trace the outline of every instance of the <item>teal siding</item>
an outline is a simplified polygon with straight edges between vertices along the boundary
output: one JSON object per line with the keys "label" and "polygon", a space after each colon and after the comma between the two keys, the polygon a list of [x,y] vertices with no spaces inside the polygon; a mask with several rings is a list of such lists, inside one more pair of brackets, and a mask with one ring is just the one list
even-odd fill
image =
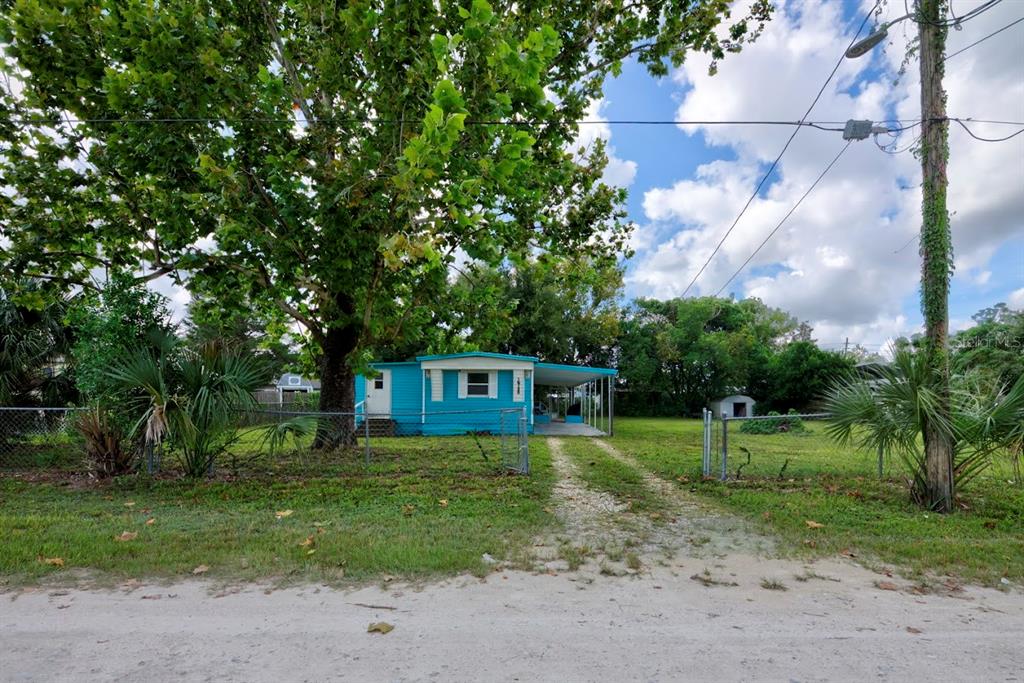
{"label": "teal siding", "polygon": [[[503,415],[495,411],[499,409],[517,408],[522,409],[530,405],[532,394],[532,378],[525,380],[525,401],[513,401],[513,370],[498,370],[497,375],[498,389],[497,398],[469,397],[462,399],[458,398],[459,374],[458,370],[443,370],[443,401],[433,401],[429,384],[423,384],[422,389],[426,402],[426,414],[423,432],[429,434],[455,434],[477,431],[501,432],[503,418],[506,422],[504,429],[510,432],[514,426],[512,413]],[[442,414],[450,411],[472,411],[453,414]]]}
{"label": "teal siding", "polygon": [[[443,401],[432,401],[430,383],[423,383],[423,375],[419,362],[412,363],[374,364],[377,369],[389,369],[391,373],[391,413],[400,434],[456,435],[474,431],[495,432],[514,430],[517,414],[507,413],[502,416],[498,409],[525,409],[528,419],[533,401],[533,386],[532,377],[525,379],[525,401],[513,401],[513,370],[501,370],[497,372],[498,389],[497,398],[476,397],[458,398],[458,370],[432,371],[443,372]],[[357,403],[365,399],[366,378],[358,375],[355,379],[355,399]],[[531,434],[534,426],[528,420],[528,430]]]}
{"label": "teal siding", "polygon": [[361,375],[357,375],[355,378],[355,403],[357,404],[365,400],[366,392],[366,382],[365,377]]}

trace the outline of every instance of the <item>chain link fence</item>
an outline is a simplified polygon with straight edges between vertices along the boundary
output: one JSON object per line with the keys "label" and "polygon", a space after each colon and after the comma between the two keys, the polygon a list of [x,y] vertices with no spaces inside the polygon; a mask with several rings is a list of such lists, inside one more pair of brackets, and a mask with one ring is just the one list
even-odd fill
{"label": "chain link fence", "polygon": [[723,480],[746,478],[799,478],[826,474],[883,477],[900,476],[903,472],[901,462],[884,453],[872,452],[840,444],[827,434],[830,415],[826,413],[815,413],[721,418],[705,415],[704,430],[705,451],[703,475]]}
{"label": "chain link fence", "polygon": [[79,410],[75,408],[16,408],[0,407],[0,469],[73,469],[81,466],[84,452],[83,441],[74,428],[74,419]]}
{"label": "chain link fence", "polygon": [[[180,471],[183,457],[210,457],[209,471],[231,475],[262,474],[292,476],[320,476],[343,475],[355,466],[385,470],[401,461],[416,461],[419,466],[440,470],[481,472],[503,470],[523,474],[530,473],[527,418],[523,409],[493,409],[423,413],[376,414],[287,410],[277,409],[239,410],[227,424],[187,444],[172,439],[155,447],[139,447],[137,468],[152,474]],[[75,428],[76,408],[0,408],[0,472],[43,470],[87,471],[85,442]],[[197,449],[208,449],[197,456]]]}

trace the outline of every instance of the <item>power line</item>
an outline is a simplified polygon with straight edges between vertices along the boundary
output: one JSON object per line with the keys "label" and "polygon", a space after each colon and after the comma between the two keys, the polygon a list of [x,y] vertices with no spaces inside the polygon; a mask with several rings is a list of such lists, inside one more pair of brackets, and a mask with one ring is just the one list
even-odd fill
{"label": "power line", "polygon": [[957,51],[946,56],[942,61],[945,61],[964,52],[981,43],[1024,21],[1024,16],[981,38]]}
{"label": "power line", "polygon": [[953,20],[933,21],[920,17],[920,11],[915,1],[914,11],[910,12],[906,2],[904,3],[907,10],[909,18],[915,23],[947,28],[950,27],[959,27],[970,20],[976,18],[987,11],[999,4],[1003,0],[989,0],[960,16],[956,16],[952,11],[952,7],[950,2],[950,12],[953,17]]}
{"label": "power line", "polygon": [[1024,132],[1024,127],[1011,134],[1000,138],[988,138],[982,137],[976,134],[967,126],[965,122],[959,119],[950,119],[957,123],[974,139],[985,142],[1003,142],[1011,139]]}
{"label": "power line", "polygon": [[[368,117],[350,117],[346,118],[322,117],[311,119],[300,117],[283,118],[265,117],[113,117],[79,118],[27,116],[0,117],[2,122],[36,124],[78,124],[82,123],[99,124],[145,124],[232,123],[268,123],[299,124],[322,123],[366,123],[378,125],[408,125],[422,122],[414,119],[388,119]],[[817,122],[784,120],[692,120],[670,119],[588,119],[588,120],[566,121],[579,125],[740,125],[812,127],[830,131],[842,131],[844,128],[828,127],[845,125],[844,121],[821,121]],[[464,125],[487,125],[536,126],[547,122],[509,119],[487,120],[466,119]]]}
{"label": "power line", "polygon": [[839,159],[854,141],[851,140],[846,143],[802,196],[755,250],[722,286],[715,294],[717,298],[751,261],[777,232],[782,226],[833,167],[837,163]]}
{"label": "power line", "polygon": [[[422,121],[411,119],[353,118],[322,117],[311,119],[298,117],[286,118],[260,117],[110,117],[82,118],[27,116],[14,115],[0,118],[0,122],[48,125],[77,124],[121,124],[262,123],[306,124],[315,123],[365,123],[379,125],[412,125]],[[843,132],[846,121],[766,120],[698,120],[674,119],[586,119],[568,122],[577,125],[596,125],[677,126],[686,125],[703,126],[720,125],[779,126],[809,127],[832,132]],[[511,119],[491,120],[467,119],[464,125],[489,125],[530,126],[546,125],[543,121]],[[880,123],[894,123],[900,125],[892,132],[898,132],[921,125],[920,119],[890,119]],[[963,119],[969,122],[1024,126],[1024,122],[980,119],[968,117]],[[933,121],[959,119],[947,117]]]}
{"label": "power line", "polygon": [[[760,191],[779,163],[800,129],[800,126],[794,128],[793,132],[778,155],[762,178],[734,221],[715,247],[711,254],[693,277],[680,296],[685,297],[720,249]],[[845,50],[805,113],[801,118],[801,122],[808,117],[845,59]],[[880,2],[877,0],[874,6],[864,17],[856,34],[850,42],[848,49],[855,43]]]}

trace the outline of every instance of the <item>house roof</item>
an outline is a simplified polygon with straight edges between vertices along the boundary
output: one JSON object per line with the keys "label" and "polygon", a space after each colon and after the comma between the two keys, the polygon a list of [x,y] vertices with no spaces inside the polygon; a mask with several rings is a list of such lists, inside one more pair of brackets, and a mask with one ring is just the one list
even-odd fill
{"label": "house roof", "polygon": [[534,367],[534,381],[537,385],[560,386],[572,387],[608,377],[613,377],[617,375],[616,369],[546,363],[537,362]]}
{"label": "house roof", "polygon": [[533,363],[534,371],[534,382],[540,385],[574,387],[596,380],[617,375],[617,370],[610,368],[602,368],[538,362],[537,357],[531,356],[474,351],[450,354],[416,356],[416,360],[421,362],[465,358],[490,358],[502,360],[523,361]]}
{"label": "house roof", "polygon": [[465,352],[449,354],[431,355],[417,356],[416,361],[426,361],[450,359],[469,357],[479,357],[536,362],[538,359],[533,356],[529,356],[473,351],[471,352]]}

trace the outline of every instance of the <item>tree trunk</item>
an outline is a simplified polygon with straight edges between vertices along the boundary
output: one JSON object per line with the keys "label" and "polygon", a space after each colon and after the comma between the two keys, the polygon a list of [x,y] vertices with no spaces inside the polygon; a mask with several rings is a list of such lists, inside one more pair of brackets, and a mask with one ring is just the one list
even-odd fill
{"label": "tree trunk", "polygon": [[951,261],[951,241],[947,200],[948,123],[946,119],[945,94],[942,83],[944,69],[943,65],[947,28],[939,25],[944,19],[940,0],[921,0],[919,8],[922,137],[923,209],[920,249],[922,260],[922,308],[925,322],[926,342],[923,352],[929,355],[929,365],[936,372],[938,401],[936,408],[939,420],[928,420],[922,425],[925,454],[925,499],[933,510],[948,512],[952,510],[954,493],[953,466],[955,444],[952,436],[942,423],[949,424],[951,411],[949,385],[948,330],[948,302]]}
{"label": "tree trunk", "polygon": [[313,448],[318,449],[331,449],[355,445],[357,440],[355,420],[355,374],[349,363],[350,356],[358,346],[358,330],[355,325],[329,329],[323,343],[320,373],[321,385],[319,409],[324,413],[338,413],[320,420]]}

